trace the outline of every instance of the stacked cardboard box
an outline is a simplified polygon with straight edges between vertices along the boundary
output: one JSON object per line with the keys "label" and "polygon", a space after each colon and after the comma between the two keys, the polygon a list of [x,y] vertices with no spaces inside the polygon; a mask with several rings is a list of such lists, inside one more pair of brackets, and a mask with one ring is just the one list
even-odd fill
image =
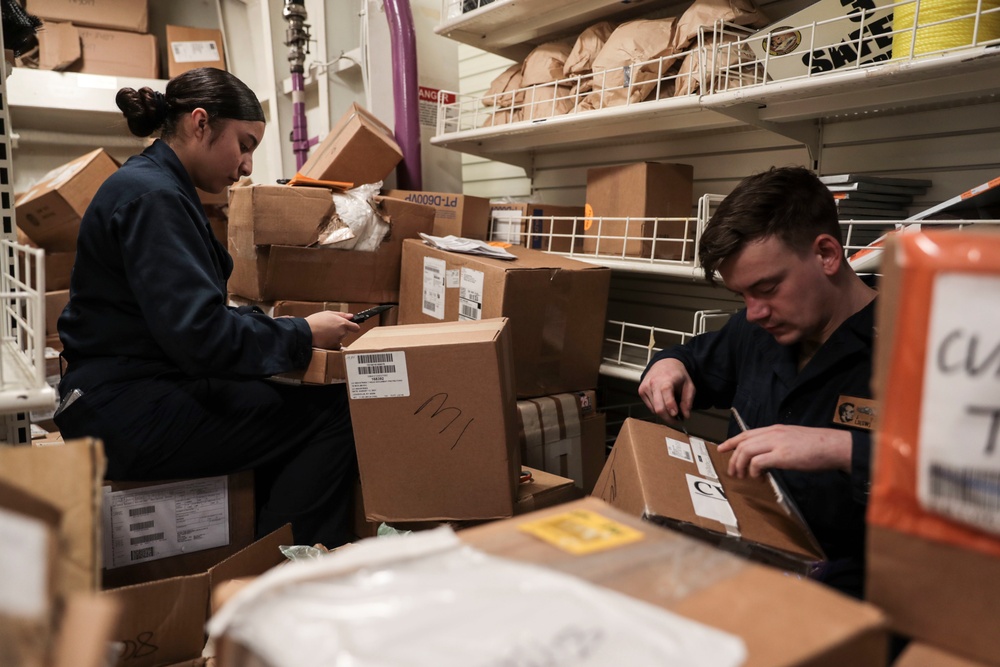
{"label": "stacked cardboard box", "polygon": [[511,359],[513,337],[508,319],[498,318],[474,322],[429,324],[374,328],[359,339],[344,355],[366,517],[373,521],[469,520],[508,517],[513,514],[520,467],[514,387]]}
{"label": "stacked cardboard box", "polygon": [[40,68],[86,73],[156,79],[159,73],[156,37],[148,33],[148,11],[147,0],[96,0],[87,4],[72,0],[26,0],[26,11],[43,19],[43,27],[38,34],[40,46]]}
{"label": "stacked cardboard box", "polygon": [[589,390],[520,400],[517,402],[522,461],[528,466],[572,479],[577,488],[586,494],[592,490],[605,463],[606,456],[605,433],[605,414],[597,411],[596,392]]}
{"label": "stacked cardboard box", "polygon": [[490,201],[479,197],[450,193],[397,190],[388,190],[387,196],[434,207],[436,212],[433,235],[441,237],[450,235],[486,241],[490,216]]}
{"label": "stacked cardboard box", "polygon": [[587,173],[586,216],[584,223],[584,252],[602,256],[692,260],[696,225],[690,220],[693,203],[693,170],[690,165],[645,162],[588,169]]}
{"label": "stacked cardboard box", "polygon": [[1000,651],[1000,636],[995,631],[996,605],[1000,575],[1000,513],[997,502],[997,467],[995,451],[1000,386],[997,382],[996,326],[1000,289],[1000,239],[989,233],[923,232],[888,238],[880,283],[875,379],[878,424],[868,516],[866,597],[885,611],[896,631],[969,660],[995,664]]}
{"label": "stacked cardboard box", "polygon": [[510,261],[435,249],[419,241],[406,241],[404,245],[399,321],[403,324],[455,321],[474,321],[485,318],[504,317],[510,318],[514,343],[514,362],[518,397],[528,398],[591,389],[597,385],[611,270],[562,257],[524,248],[509,248],[518,259]]}

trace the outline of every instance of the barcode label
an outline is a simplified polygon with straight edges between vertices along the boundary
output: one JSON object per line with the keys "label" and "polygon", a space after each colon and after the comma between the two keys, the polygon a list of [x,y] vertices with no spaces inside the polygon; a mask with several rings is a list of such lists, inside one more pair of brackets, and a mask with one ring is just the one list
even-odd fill
{"label": "barcode label", "polygon": [[483,272],[467,268],[462,268],[460,277],[459,296],[459,320],[482,320],[483,297],[485,281],[485,277]]}
{"label": "barcode label", "polygon": [[434,301],[424,299],[423,304],[423,308],[426,310],[431,310],[433,311],[436,306],[436,302]]}
{"label": "barcode label", "polygon": [[468,319],[479,319],[480,310],[475,305],[464,303],[460,303],[460,313],[463,318]]}
{"label": "barcode label", "polygon": [[352,399],[405,397],[410,395],[405,352],[396,351],[384,353],[350,354],[345,355],[349,393]]}
{"label": "barcode label", "polygon": [[395,373],[397,368],[393,365],[374,365],[370,366],[358,366],[358,372],[363,375],[382,375]]}
{"label": "barcode label", "polygon": [[446,264],[445,260],[431,257],[424,257],[423,274],[422,305],[422,313],[439,320],[443,320],[445,316],[445,286]]}
{"label": "barcode label", "polygon": [[129,531],[134,532],[143,530],[154,527],[155,521],[151,520],[149,521],[129,524]]}
{"label": "barcode label", "polygon": [[159,532],[146,535],[138,536],[130,538],[130,544],[134,546],[135,545],[143,544],[156,541],[160,541],[164,539],[164,532]]}
{"label": "barcode label", "polygon": [[359,364],[380,364],[393,361],[393,355],[390,353],[373,353],[369,354],[357,354],[357,360]]}
{"label": "barcode label", "polygon": [[930,490],[932,495],[938,498],[945,498],[959,501],[964,504],[992,512],[1000,512],[1000,473],[989,471],[949,468],[936,463],[930,466]]}
{"label": "barcode label", "polygon": [[151,546],[149,547],[137,550],[132,550],[130,553],[130,557],[131,561],[135,561],[147,559],[151,558],[154,554],[154,547]]}
{"label": "barcode label", "polygon": [[130,509],[128,511],[129,516],[132,517],[140,516],[155,513],[155,505],[142,507]]}

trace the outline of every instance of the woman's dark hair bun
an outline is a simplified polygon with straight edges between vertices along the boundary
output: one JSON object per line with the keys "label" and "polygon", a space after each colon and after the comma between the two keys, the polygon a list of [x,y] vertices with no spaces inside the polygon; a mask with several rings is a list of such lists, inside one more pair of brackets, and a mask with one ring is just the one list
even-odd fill
{"label": "woman's dark hair bun", "polygon": [[150,135],[165,124],[167,116],[167,105],[163,94],[146,87],[137,90],[130,88],[123,88],[118,91],[115,101],[125,118],[130,131],[136,136],[145,137]]}

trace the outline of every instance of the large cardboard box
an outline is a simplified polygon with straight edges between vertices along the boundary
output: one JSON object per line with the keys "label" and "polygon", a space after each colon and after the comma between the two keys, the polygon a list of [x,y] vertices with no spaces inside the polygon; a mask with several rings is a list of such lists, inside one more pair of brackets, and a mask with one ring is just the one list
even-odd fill
{"label": "large cardboard box", "polygon": [[[494,555],[548,567],[612,589],[741,637],[747,648],[745,667],[816,667],[838,665],[877,667],[885,665],[885,619],[877,608],[849,598],[813,582],[792,577],[771,568],[762,567],[637,519],[593,497],[509,519],[473,527],[458,534],[463,541]],[[623,533],[637,534],[639,539],[613,547]],[[561,537],[567,549],[552,544]],[[570,553],[572,547],[580,547],[581,554]],[[548,540],[537,538],[538,532],[548,535]]]}
{"label": "large cardboard box", "polygon": [[16,198],[15,211],[17,223],[32,240],[47,251],[56,252],[74,252],[81,218],[100,185],[118,168],[118,164],[102,149],[97,149],[49,172],[36,185]]}
{"label": "large cardboard box", "polygon": [[254,539],[255,517],[253,472],[247,471],[224,476],[167,482],[109,482],[104,488],[102,519],[104,539],[103,588],[112,588],[137,584],[164,578],[197,573],[250,545]]}
{"label": "large cardboard box", "polygon": [[433,235],[441,237],[450,235],[481,240],[487,239],[490,216],[490,204],[488,199],[473,196],[451,193],[399,190],[388,190],[387,196],[434,207],[436,212],[433,231]]}
{"label": "large cardboard box", "polygon": [[923,232],[889,237],[883,257],[877,324],[876,366],[873,384],[879,404],[868,521],[866,598],[885,610],[895,630],[963,657],[995,664],[1000,653],[1000,635],[995,631],[996,601],[1000,595],[1000,515],[995,482],[1000,471],[995,449],[1000,388],[996,372],[997,314],[1000,310],[1000,236],[987,233]]}
{"label": "large cardboard box", "polygon": [[987,667],[988,663],[969,660],[923,643],[911,642],[896,661],[892,662],[892,667]]}
{"label": "large cardboard box", "polygon": [[41,18],[59,21],[69,21],[79,25],[122,30],[144,33],[148,31],[148,5],[146,0],[26,0],[24,4],[27,12]]}
{"label": "large cardboard box", "polygon": [[58,529],[59,548],[55,576],[57,598],[66,599],[74,593],[96,591],[98,587],[101,549],[99,520],[101,501],[101,484],[105,468],[105,459],[101,442],[89,439],[71,441],[60,445],[46,446],[0,447],[0,480],[31,493],[60,510]]}
{"label": "large cardboard box", "polygon": [[547,252],[568,253],[581,251],[583,247],[583,235],[582,222],[585,212],[584,207],[531,203],[491,203],[491,240],[509,243]]}
{"label": "large cardboard box", "polygon": [[168,63],[168,77],[172,78],[192,69],[210,67],[226,70],[222,34],[220,30],[172,25],[166,25],[166,32]]}
{"label": "large cardboard box", "polygon": [[343,115],[320,144],[316,146],[299,172],[303,176],[316,179],[351,183],[357,185],[380,182],[386,178],[403,158],[403,153],[395,140],[392,130],[368,111],[355,103]]}
{"label": "large cardboard box", "polygon": [[309,364],[305,369],[286,372],[273,376],[274,380],[306,384],[319,385],[340,384],[347,381],[343,355],[347,349],[332,350],[313,348]]}
{"label": "large cardboard box", "polygon": [[609,269],[525,248],[512,247],[508,250],[518,258],[511,261],[443,251],[414,240],[404,242],[399,319],[400,324],[408,324],[506,317],[511,320],[518,397],[532,397],[589,389],[597,385],[610,279]]}
{"label": "large cardboard box", "polygon": [[446,323],[376,328],[363,335],[345,355],[350,404],[367,518],[378,521],[404,521],[485,519],[512,516],[520,469],[511,353],[512,335],[506,317],[473,322]]}
{"label": "large cardboard box", "polygon": [[759,61],[767,60],[767,75],[771,80],[819,74],[840,69],[853,69],[861,65],[888,60],[892,55],[893,33],[893,9],[889,0],[869,0],[863,4],[836,0],[819,0],[750,36],[746,41]]}
{"label": "large cardboard box", "polygon": [[94,74],[153,79],[158,78],[159,71],[156,39],[154,35],[101,28],[79,26],[78,31],[81,48],[81,58],[64,69],[67,71]]}
{"label": "large cardboard box", "polygon": [[526,465],[565,477],[573,479],[577,487],[586,492],[592,489],[604,464],[605,456],[605,439],[601,429],[585,429],[585,420],[595,418],[594,391],[587,391],[552,395],[518,401],[519,433],[521,445],[521,457]]}
{"label": "large cardboard box", "polygon": [[429,233],[433,226],[434,210],[430,207],[390,198],[376,198],[377,209],[393,225],[390,234],[375,252],[349,251],[327,248],[284,245],[263,245],[261,231],[255,231],[256,217],[240,212],[246,210],[235,206],[243,188],[236,188],[231,202],[229,226],[229,246],[234,262],[234,270],[227,286],[232,293],[258,301],[286,300],[396,303],[399,298],[402,245],[404,239],[419,237],[419,233]]}
{"label": "large cardboard box", "polygon": [[125,650],[119,664],[141,667],[161,667],[178,664],[190,665],[201,656],[206,640],[204,629],[209,617],[211,591],[221,583],[232,579],[257,576],[286,560],[278,546],[293,544],[291,528],[287,525],[223,560],[214,562],[196,573],[106,591],[104,595],[119,602],[125,610],[114,639],[124,644]]}
{"label": "large cardboard box", "polygon": [[47,252],[45,255],[45,288],[49,291],[68,290],[70,286],[72,271],[75,262],[76,252]]}
{"label": "large cardboard box", "polygon": [[229,195],[229,218],[232,224],[239,224],[244,233],[243,237],[250,246],[265,246],[275,244],[294,246],[307,246],[317,241],[320,229],[336,212],[330,191],[324,188],[300,187],[255,184],[231,189]]}
{"label": "large cardboard box", "polygon": [[719,454],[714,444],[706,443],[664,426],[629,418],[624,423],[593,494],[614,506],[633,515],[705,540],[722,548],[787,570],[808,574],[826,558],[805,523],[785,512],[776,500],[774,490],[764,480],[731,478],[726,473],[729,456]]}
{"label": "large cardboard box", "polygon": [[[693,169],[690,165],[644,162],[588,169],[584,229],[584,251],[588,254],[665,259],[693,259],[693,240],[695,236],[695,222],[691,219],[693,202]],[[688,240],[686,254],[684,239]],[[623,220],[636,217],[640,220]]]}
{"label": "large cardboard box", "polygon": [[58,319],[68,303],[70,294],[68,289],[63,290],[49,291],[45,293],[45,312],[46,336],[58,335],[57,326]]}
{"label": "large cardboard box", "polygon": [[38,69],[53,70],[64,70],[82,57],[82,51],[79,32],[78,28],[71,23],[65,22],[45,21],[37,33],[38,43]]}

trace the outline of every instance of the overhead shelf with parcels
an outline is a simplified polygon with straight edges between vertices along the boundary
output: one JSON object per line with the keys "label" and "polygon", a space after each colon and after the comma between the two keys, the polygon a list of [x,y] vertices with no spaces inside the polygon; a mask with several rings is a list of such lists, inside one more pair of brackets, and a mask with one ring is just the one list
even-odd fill
{"label": "overhead shelf with parcels", "polygon": [[[818,165],[822,151],[821,123],[880,113],[905,113],[928,108],[958,106],[996,100],[995,78],[1000,70],[1000,10],[981,3],[973,12],[938,19],[929,27],[923,17],[918,29],[901,21],[895,27],[882,16],[889,10],[913,12],[918,0],[906,0],[895,4],[883,3],[863,16],[870,31],[854,31],[857,14],[819,19],[795,15],[803,24],[784,24],[769,33],[721,23],[705,27],[688,51],[641,62],[626,62],[623,67],[632,75],[611,85],[611,69],[483,96],[458,96],[454,102],[439,103],[438,130],[432,143],[528,168],[537,153],[694,135],[701,131],[746,126],[762,128],[806,145]],[[595,95],[587,89],[595,88],[608,95],[614,90],[626,93],[624,101]],[[951,36],[945,41],[931,30],[943,30]],[[837,53],[835,61],[823,54]],[[890,54],[894,43],[899,53]]]}

